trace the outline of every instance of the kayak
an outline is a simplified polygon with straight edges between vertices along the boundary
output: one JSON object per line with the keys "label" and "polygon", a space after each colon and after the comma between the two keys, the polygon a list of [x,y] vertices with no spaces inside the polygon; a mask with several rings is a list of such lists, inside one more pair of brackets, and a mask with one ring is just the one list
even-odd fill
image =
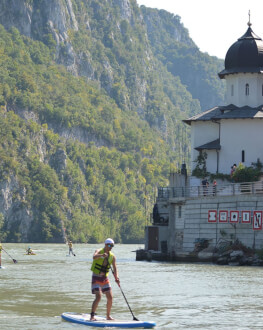
{"label": "kayak", "polygon": [[34,253],[27,254],[29,253],[25,253],[25,255],[36,255],[36,253],[32,252]]}
{"label": "kayak", "polygon": [[61,317],[65,320],[71,322],[85,325],[89,326],[100,327],[108,327],[129,328],[143,328],[150,329],[157,325],[155,324],[157,323],[150,321],[151,322],[142,321],[130,320],[132,321],[114,320],[108,320],[104,317],[96,316],[96,320],[92,321],[90,321],[90,314],[81,314],[66,312],[61,314]]}

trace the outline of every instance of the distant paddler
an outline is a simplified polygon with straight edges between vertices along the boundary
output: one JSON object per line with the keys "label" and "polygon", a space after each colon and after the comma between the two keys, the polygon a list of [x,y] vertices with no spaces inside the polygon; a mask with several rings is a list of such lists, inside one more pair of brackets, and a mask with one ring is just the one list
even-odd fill
{"label": "distant paddler", "polygon": [[69,257],[71,253],[73,256],[77,256],[76,255],[73,251],[73,244],[71,240],[68,242],[69,252]]}
{"label": "distant paddler", "polygon": [[[17,260],[13,258],[12,257],[2,246],[1,241],[0,244],[0,256],[1,258],[1,254],[2,250],[12,259],[14,263],[17,263]],[[0,262],[0,267],[1,265],[1,260]]]}
{"label": "distant paddler", "polygon": [[29,246],[26,251],[26,254],[29,255],[35,255],[35,254],[31,248],[30,246]]}

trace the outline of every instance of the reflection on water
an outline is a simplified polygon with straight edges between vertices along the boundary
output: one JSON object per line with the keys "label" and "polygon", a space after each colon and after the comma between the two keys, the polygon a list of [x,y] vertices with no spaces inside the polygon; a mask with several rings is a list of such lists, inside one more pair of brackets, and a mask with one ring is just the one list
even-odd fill
{"label": "reflection on water", "polygon": [[[262,274],[263,268],[255,267],[237,267],[194,264],[182,264],[135,261],[135,250],[142,245],[117,245],[113,248],[117,258],[122,289],[135,316],[141,320],[157,322],[157,329],[263,329],[262,313],[263,309],[262,297],[263,293]],[[28,256],[24,254],[26,246],[22,244],[4,244],[4,248],[19,262],[15,265],[11,258],[2,253],[2,264],[5,268],[0,270],[0,330],[11,329],[86,329],[85,326],[69,323],[61,320],[60,316],[61,312],[89,312],[94,297],[90,294],[91,281],[91,273],[90,269],[93,251],[103,245],[74,245],[75,257],[67,257],[68,250],[66,245],[60,244],[32,244],[31,248],[38,253],[34,256]],[[132,316],[118,286],[114,282],[111,275],[114,297],[112,315],[116,318],[132,320]],[[105,309],[106,301],[104,296],[98,308],[98,314],[105,315]]]}

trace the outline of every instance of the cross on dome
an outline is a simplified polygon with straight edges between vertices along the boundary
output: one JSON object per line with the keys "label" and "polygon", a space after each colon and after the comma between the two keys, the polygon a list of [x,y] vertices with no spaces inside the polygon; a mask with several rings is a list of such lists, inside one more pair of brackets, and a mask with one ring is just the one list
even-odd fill
{"label": "cross on dome", "polygon": [[249,22],[246,24],[250,27],[252,24],[250,21],[250,9],[248,13],[249,18]]}

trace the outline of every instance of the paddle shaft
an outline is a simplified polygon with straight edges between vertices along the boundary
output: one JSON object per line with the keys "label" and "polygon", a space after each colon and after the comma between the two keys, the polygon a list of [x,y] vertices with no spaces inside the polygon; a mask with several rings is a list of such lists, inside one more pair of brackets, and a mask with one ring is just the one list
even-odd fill
{"label": "paddle shaft", "polygon": [[12,258],[12,256],[3,248],[1,249],[12,259],[14,263],[17,263],[17,260]]}
{"label": "paddle shaft", "polygon": [[77,255],[73,252],[73,249],[69,250],[69,256],[71,252],[72,253],[74,257],[75,256]]}
{"label": "paddle shaft", "polygon": [[111,270],[118,285],[125,300],[131,313],[133,317],[133,320],[139,321],[134,315],[129,304],[123,291],[121,287],[119,282],[117,282],[117,279],[115,274],[111,266],[110,265]]}

